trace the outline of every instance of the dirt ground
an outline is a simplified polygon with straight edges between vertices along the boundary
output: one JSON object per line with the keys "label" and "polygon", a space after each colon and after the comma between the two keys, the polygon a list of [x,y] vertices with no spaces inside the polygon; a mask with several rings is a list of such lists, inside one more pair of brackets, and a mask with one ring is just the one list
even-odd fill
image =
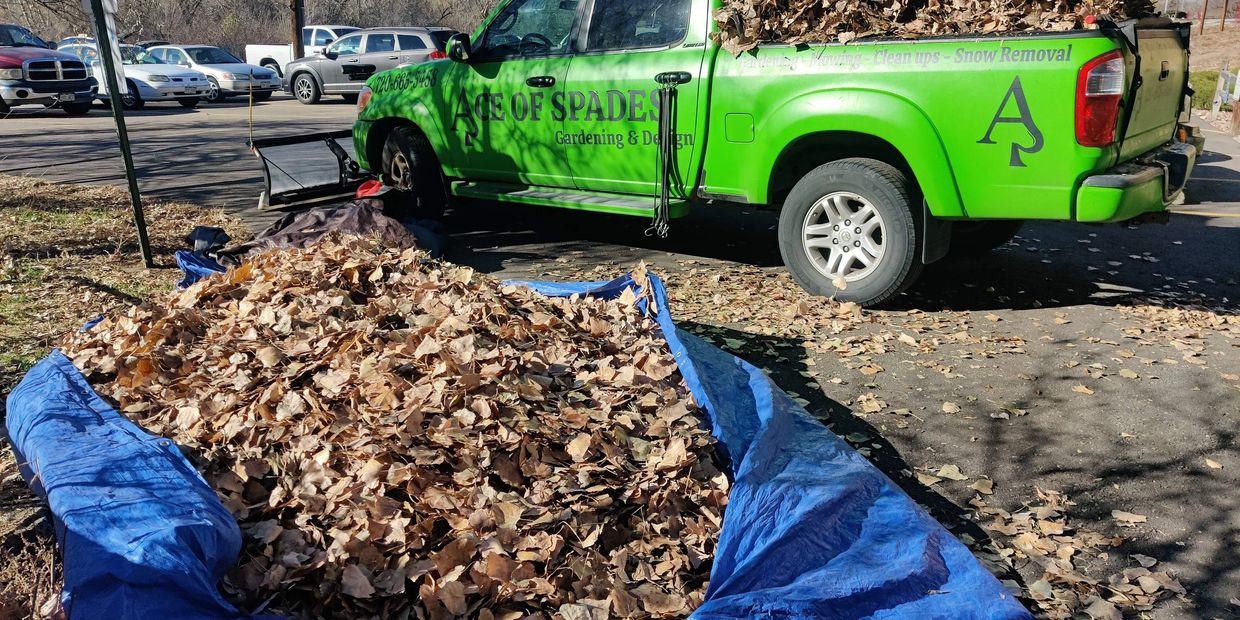
{"label": "dirt ground", "polygon": [[1216,70],[1220,69],[1224,61],[1229,61],[1232,69],[1240,68],[1240,25],[1229,22],[1226,30],[1220,31],[1217,24],[1207,27],[1205,33],[1199,33],[1198,28],[1194,28],[1190,40],[1191,52],[1190,65],[1193,70]]}
{"label": "dirt ground", "polygon": [[[128,195],[123,189],[109,186],[57,186],[31,179],[0,176],[0,317],[0,421],[4,416],[4,399],[26,370],[58,343],[62,336],[96,315],[168,292],[181,276],[173,260],[173,252],[186,246],[181,238],[196,224],[222,226],[241,239],[249,235],[241,224],[221,212],[183,204],[153,203],[145,205],[156,268],[144,269],[138,250]],[[42,503],[31,494],[18,471],[10,444],[0,436],[0,618],[30,618],[37,610],[51,611],[59,587],[60,569],[54,537]]]}

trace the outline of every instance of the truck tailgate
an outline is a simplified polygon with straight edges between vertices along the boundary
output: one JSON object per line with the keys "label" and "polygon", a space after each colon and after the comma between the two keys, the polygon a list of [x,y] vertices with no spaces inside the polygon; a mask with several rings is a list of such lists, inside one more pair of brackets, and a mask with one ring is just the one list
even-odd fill
{"label": "truck tailgate", "polygon": [[1130,111],[1122,138],[1119,156],[1121,162],[1134,158],[1170,140],[1175,130],[1180,107],[1183,103],[1185,79],[1188,68],[1187,31],[1182,39],[1175,26],[1168,25],[1157,27],[1135,28],[1136,56],[1125,54],[1130,76],[1139,71],[1138,79],[1129,83]]}

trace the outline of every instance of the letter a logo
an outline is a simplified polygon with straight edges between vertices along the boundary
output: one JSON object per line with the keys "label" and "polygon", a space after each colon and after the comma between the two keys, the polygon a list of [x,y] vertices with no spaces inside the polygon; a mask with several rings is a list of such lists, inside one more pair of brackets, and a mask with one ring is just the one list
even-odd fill
{"label": "letter a logo", "polygon": [[[1043,134],[1034,122],[1020,80],[1017,75],[1007,91],[982,139],[977,142],[981,144],[996,144],[990,137],[998,123],[1019,123],[1023,125],[1034,141],[1026,147],[1014,141],[1011,146],[1010,167],[1022,167],[1026,166],[1021,157],[1021,153],[1032,154],[1039,152],[1044,146]],[[1003,116],[1004,111],[1011,99],[1015,100],[1019,116]]]}

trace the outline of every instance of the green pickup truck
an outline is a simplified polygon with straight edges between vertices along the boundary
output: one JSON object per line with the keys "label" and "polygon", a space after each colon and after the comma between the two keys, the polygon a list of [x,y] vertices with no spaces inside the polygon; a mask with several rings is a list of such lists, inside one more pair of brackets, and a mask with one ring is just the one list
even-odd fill
{"label": "green pickup truck", "polygon": [[433,216],[453,198],[480,199],[651,217],[650,234],[665,234],[689,208],[720,203],[779,206],[778,240],[785,264],[798,283],[811,292],[872,306],[893,298],[913,282],[923,267],[951,252],[982,252],[1006,243],[1024,220],[1115,222],[1162,214],[1183,189],[1203,141],[1180,121],[1187,105],[1188,25],[1161,18],[1115,23],[1100,18],[1090,30],[907,40],[864,40],[846,44],[764,45],[734,58],[711,40],[718,0],[507,0],[470,36],[458,33],[448,42],[448,58],[371,76],[360,96],[353,136],[360,164],[413,195],[416,208]]}

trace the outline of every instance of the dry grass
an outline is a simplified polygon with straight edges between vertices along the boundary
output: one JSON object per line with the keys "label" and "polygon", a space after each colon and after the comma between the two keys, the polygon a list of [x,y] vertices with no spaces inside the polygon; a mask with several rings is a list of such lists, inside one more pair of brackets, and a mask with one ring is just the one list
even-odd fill
{"label": "dry grass", "polygon": [[1240,26],[1229,22],[1226,31],[1219,31],[1217,24],[1207,28],[1204,33],[1198,34],[1198,26],[1194,26],[1190,40],[1192,54],[1190,60],[1191,67],[1193,71],[1219,70],[1224,61],[1229,61],[1233,70],[1240,66]]}
{"label": "dry grass", "polygon": [[[236,239],[247,236],[244,225],[219,210],[186,204],[148,203],[144,206],[157,269],[143,268],[126,190],[118,187],[52,184],[28,178],[0,175],[0,423],[4,417],[4,399],[28,368],[60,342],[60,338],[94,316],[124,305],[136,304],[171,291],[181,276],[174,263],[173,252],[186,246],[183,237],[196,225],[220,226]],[[59,561],[53,537],[38,500],[25,488],[11,450],[0,438],[0,619],[42,616],[38,608],[55,599],[60,587]]]}

